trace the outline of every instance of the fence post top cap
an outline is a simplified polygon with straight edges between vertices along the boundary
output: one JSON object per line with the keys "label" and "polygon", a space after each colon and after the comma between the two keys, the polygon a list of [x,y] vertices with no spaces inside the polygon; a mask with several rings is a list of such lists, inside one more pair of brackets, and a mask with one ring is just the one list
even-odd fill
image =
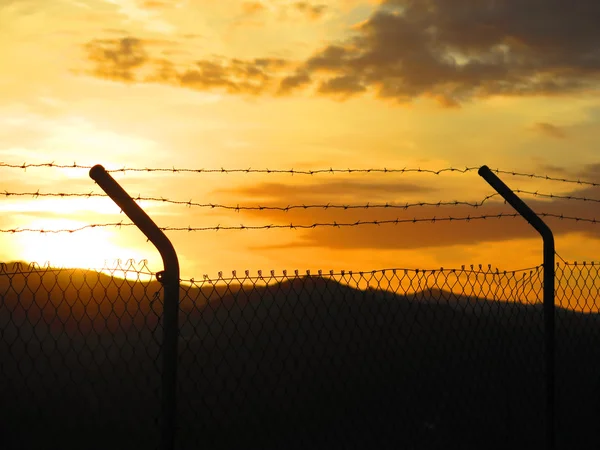
{"label": "fence post top cap", "polygon": [[96,180],[98,176],[99,175],[106,172],[105,168],[102,165],[98,164],[96,165],[95,165],[90,169],[89,174],[90,178]]}
{"label": "fence post top cap", "polygon": [[485,172],[491,171],[487,165],[484,165],[480,167],[478,171],[478,174],[481,175]]}

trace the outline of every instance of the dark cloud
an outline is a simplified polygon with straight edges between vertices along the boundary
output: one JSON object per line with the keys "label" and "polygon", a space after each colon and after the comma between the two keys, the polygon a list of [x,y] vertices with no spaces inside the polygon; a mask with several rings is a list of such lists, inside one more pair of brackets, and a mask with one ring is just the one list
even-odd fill
{"label": "dark cloud", "polygon": [[[387,0],[366,20],[353,28],[353,34],[348,39],[331,43],[304,61],[260,67],[255,60],[198,60],[193,66],[168,80],[179,85],[201,90],[223,89],[230,93],[271,94],[290,94],[301,89],[309,89],[319,94],[345,98],[371,92],[380,97],[406,103],[423,96],[436,99],[444,106],[454,107],[476,98],[498,95],[524,96],[570,94],[599,88],[600,75],[600,3],[596,0],[581,0],[575,3],[558,0]],[[110,46],[104,41],[91,41],[89,57],[97,66],[94,72],[97,76],[126,81],[133,79],[134,71],[145,63],[144,46],[134,38],[125,38]],[[317,17],[326,9],[324,5],[298,1],[285,7]],[[260,2],[244,2],[246,13],[257,12],[264,8]],[[542,126],[541,131],[552,134],[551,128]]]}
{"label": "dark cloud", "polygon": [[310,75],[305,71],[299,71],[292,75],[286,77],[280,82],[278,92],[280,94],[288,94],[293,91],[308,85],[312,82]]}
{"label": "dark cloud", "polygon": [[[171,61],[164,56],[172,53],[171,49],[176,47],[176,42],[163,40],[142,40],[130,37],[115,39],[92,40],[85,46],[89,59],[94,65],[91,73],[96,76],[117,81],[157,82],[185,87],[202,91],[219,90],[234,94],[243,94],[258,95],[277,88],[277,74],[290,65],[286,60],[279,58],[258,58],[247,60],[235,58],[216,58],[195,61],[191,66],[185,69],[180,69]],[[153,46],[161,49],[162,57],[149,56],[148,48]]]}
{"label": "dark cloud", "polygon": [[160,59],[155,59],[151,62],[152,66],[151,73],[146,77],[145,81],[152,82],[156,82],[165,84],[168,83],[175,83],[179,79],[179,75],[175,67],[172,62],[165,58],[158,58]]}
{"label": "dark cloud", "polygon": [[274,74],[287,64],[285,60],[274,58],[261,58],[250,60],[243,60],[234,58],[218,61],[202,60],[196,62],[194,67],[176,75],[179,83],[183,86],[199,90],[222,89],[229,93],[237,94],[241,93],[259,95],[273,86]]}
{"label": "dark cloud", "polygon": [[319,93],[328,94],[340,94],[344,98],[347,96],[362,92],[367,89],[360,79],[351,75],[347,76],[341,76],[332,78],[321,84],[318,90]]}
{"label": "dark cloud", "polygon": [[567,135],[563,128],[557,126],[553,124],[544,122],[539,122],[534,125],[534,129],[543,134],[549,137],[557,139],[566,139]]}
{"label": "dark cloud", "polygon": [[[356,94],[355,85],[369,86],[378,96],[405,102],[424,95],[436,97],[446,105],[455,105],[473,98],[497,94],[514,95],[561,94],[594,87],[600,78],[600,28],[596,25],[600,19],[600,3],[595,0],[583,0],[576,5],[562,0],[388,0],[372,17],[356,27],[355,34],[351,39],[327,47],[306,61],[303,68],[311,74],[318,72],[326,74],[320,86],[327,86],[331,79],[352,79],[358,82],[333,91]],[[320,92],[331,92],[326,88],[320,88]]]}
{"label": "dark cloud", "polygon": [[[301,237],[290,246],[310,247],[314,246],[344,249],[411,249],[457,245],[475,245],[490,242],[537,237],[537,233],[522,218],[491,218],[486,220],[407,223],[396,225],[368,225],[349,228],[318,228],[301,232]],[[381,184],[323,183],[306,186],[278,184],[264,184],[220,193],[237,201],[240,197],[244,198],[244,204],[259,204],[263,206],[286,206],[292,204],[308,205],[313,204],[366,204],[368,199],[371,205],[377,203],[403,205],[402,197],[414,198],[423,188],[417,185],[388,183]],[[243,212],[265,223],[296,224],[329,223],[353,223],[360,221],[411,220],[415,218],[434,218],[462,217],[514,213],[511,207],[500,201],[490,201],[477,208],[466,206],[423,206],[407,208],[313,209],[293,209],[286,212],[268,210]],[[567,216],[600,219],[600,202],[559,199],[546,200],[524,195],[524,200],[534,211]],[[569,220],[546,218],[547,222],[556,235],[579,232],[594,240],[599,238],[600,225]],[[600,188],[589,187],[566,194],[574,196],[600,199]],[[463,199],[475,202],[482,199]],[[254,202],[245,198],[261,199]]]}
{"label": "dark cloud", "polygon": [[136,80],[136,70],[148,63],[149,59],[142,41],[133,37],[125,37],[118,39],[93,40],[86,45],[88,59],[96,65],[92,73],[99,77],[119,81],[131,82]]}

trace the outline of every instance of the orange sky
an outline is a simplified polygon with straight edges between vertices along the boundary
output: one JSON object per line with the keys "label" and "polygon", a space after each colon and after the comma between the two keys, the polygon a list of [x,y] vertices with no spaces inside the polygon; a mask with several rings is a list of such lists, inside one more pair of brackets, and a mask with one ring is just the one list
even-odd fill
{"label": "orange sky", "polygon": [[[599,138],[600,129],[598,1],[582,1],[576,11],[563,1],[510,0],[489,2],[427,0],[422,2],[338,0],[325,3],[297,1],[4,0],[0,7],[0,161],[11,164],[52,162],[68,164],[141,167],[318,169],[322,168],[417,167],[434,169],[486,165],[495,168],[600,182]],[[370,226],[345,229],[179,232],[168,233],[180,254],[183,276],[213,275],[220,270],[347,269],[368,270],[389,267],[433,268],[482,263],[509,269],[541,264],[541,239],[520,219],[469,222]],[[114,175],[131,194],[226,205],[359,204],[481,200],[492,191],[476,173],[437,175],[346,174],[301,175],[128,173]],[[477,209],[461,206],[386,209],[261,211],[237,212],[143,202],[144,207],[160,226],[186,227],[392,220],[396,218],[461,216],[511,212],[509,207],[494,200]],[[60,265],[98,265],[105,259],[149,258],[153,270],[161,269],[156,251],[134,230],[108,228],[63,235],[0,234],[0,260],[30,259]],[[73,228],[88,224],[127,220],[107,199],[2,197],[0,228]],[[83,169],[1,169],[1,192],[100,192]],[[570,260],[598,260],[600,226],[549,219],[561,257]],[[511,188],[600,199],[599,188],[532,179],[503,176]],[[536,211],[600,219],[599,203],[525,197]]]}

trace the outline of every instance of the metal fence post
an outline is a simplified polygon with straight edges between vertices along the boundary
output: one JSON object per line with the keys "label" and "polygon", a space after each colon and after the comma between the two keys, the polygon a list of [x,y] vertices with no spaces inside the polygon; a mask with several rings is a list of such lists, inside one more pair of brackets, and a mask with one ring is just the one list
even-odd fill
{"label": "metal fence post", "polygon": [[162,391],[161,412],[162,418],[161,441],[161,450],[173,450],[175,439],[176,415],[177,366],[178,354],[178,333],[179,287],[180,272],[178,258],[174,248],[171,242],[152,220],[101,165],[96,165],[90,170],[89,175],[123,211],[154,245],[161,255],[165,271],[157,273],[157,279],[164,285],[163,328],[162,359]]}
{"label": "metal fence post", "polygon": [[535,214],[509,187],[485,165],[479,168],[478,173],[524,218],[538,231],[543,240],[543,250],[544,282],[543,300],[545,345],[546,385],[546,442],[548,450],[554,450],[555,446],[555,325],[555,247],[553,234],[551,230],[540,217]]}

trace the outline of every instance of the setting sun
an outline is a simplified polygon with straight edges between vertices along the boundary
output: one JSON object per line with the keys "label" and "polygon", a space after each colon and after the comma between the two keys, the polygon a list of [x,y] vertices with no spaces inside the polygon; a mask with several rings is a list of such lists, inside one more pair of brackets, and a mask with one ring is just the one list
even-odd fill
{"label": "setting sun", "polygon": [[[49,262],[53,267],[100,269],[112,264],[118,259],[124,260],[131,259],[142,260],[143,256],[138,252],[132,249],[119,246],[115,242],[115,232],[107,229],[87,229],[72,233],[43,233],[21,234],[16,237],[18,252],[24,260],[42,264]],[[60,219],[40,219],[30,223],[28,228],[48,230],[75,229],[85,226],[86,223],[72,220]]]}

